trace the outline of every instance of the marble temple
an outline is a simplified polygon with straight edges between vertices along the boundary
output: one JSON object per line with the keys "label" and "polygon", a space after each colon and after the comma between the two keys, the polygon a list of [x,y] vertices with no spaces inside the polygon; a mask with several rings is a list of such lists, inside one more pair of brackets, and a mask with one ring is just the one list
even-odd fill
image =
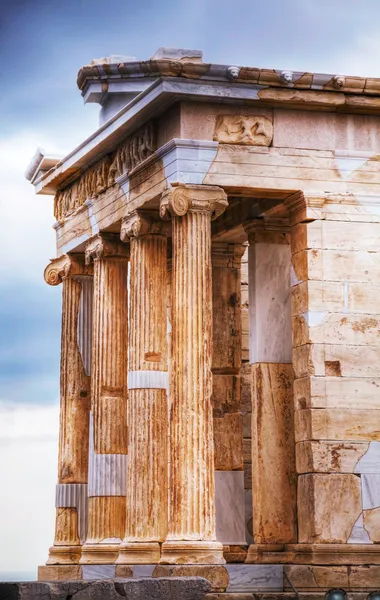
{"label": "marble temple", "polygon": [[85,103],[99,103],[99,129],[65,157],[50,156],[39,148],[25,174],[39,194],[53,195],[57,252],[44,271],[48,285],[62,285],[62,314],[59,447],[55,534],[46,565],[39,568],[40,580],[87,579],[94,577],[201,575],[211,580],[214,593],[262,591],[319,591],[339,587],[353,592],[380,588],[380,79],[209,64],[198,50],[161,48],[146,62],[119,55],[93,61],[79,70],[77,83]]}

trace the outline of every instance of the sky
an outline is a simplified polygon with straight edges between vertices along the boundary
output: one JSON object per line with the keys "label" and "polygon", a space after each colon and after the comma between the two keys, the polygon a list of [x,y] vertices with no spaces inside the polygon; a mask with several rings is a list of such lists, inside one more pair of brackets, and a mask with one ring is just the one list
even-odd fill
{"label": "sky", "polygon": [[337,74],[380,77],[380,38],[378,31],[380,4],[378,0],[168,0],[64,0],[14,0],[2,4],[0,15],[0,63],[2,67],[0,105],[0,480],[0,571],[36,571],[36,566],[45,562],[54,534],[54,490],[56,481],[59,396],[59,374],[61,287],[53,288],[44,284],[43,271],[50,258],[55,256],[53,197],[34,195],[34,188],[24,179],[24,172],[38,145],[53,154],[66,154],[96,129],[99,107],[93,104],[85,106],[75,82],[78,68],[96,58],[118,53],[146,60],[161,46],[201,49],[206,62],[255,67],[300,70]]}

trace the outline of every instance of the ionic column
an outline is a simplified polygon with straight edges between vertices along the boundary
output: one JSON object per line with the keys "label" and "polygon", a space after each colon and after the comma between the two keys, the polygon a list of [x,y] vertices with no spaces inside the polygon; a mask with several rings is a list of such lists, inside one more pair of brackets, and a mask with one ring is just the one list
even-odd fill
{"label": "ionic column", "polygon": [[87,488],[88,466],[89,416],[90,406],[90,373],[87,358],[91,345],[91,315],[92,277],[89,269],[84,266],[84,258],[79,255],[65,255],[52,261],[45,270],[45,281],[51,285],[57,285],[62,282],[62,319],[61,344],[60,411],[58,473],[58,483],[56,489],[56,517],[54,545],[50,549],[47,564],[71,564],[79,563],[82,545],[85,541],[87,529]]}
{"label": "ionic column", "polygon": [[291,263],[290,238],[285,224],[273,224],[273,228],[262,220],[255,220],[245,226],[249,241],[249,307],[250,329],[250,359],[252,374],[252,485],[254,528],[254,544],[250,546],[246,562],[256,562],[262,553],[283,550],[283,545],[296,540],[296,484],[294,428],[292,347],[290,267]]}
{"label": "ionic column", "polygon": [[82,551],[81,564],[107,564],[115,562],[125,527],[125,509],[127,454],[127,423],[126,419],[127,397],[127,277],[129,248],[123,244],[113,234],[101,234],[92,239],[86,247],[86,264],[94,263],[93,341],[92,358],[92,379],[89,476],[89,522],[87,539]]}
{"label": "ionic column", "polygon": [[212,381],[211,365],[212,361],[212,284],[211,261],[211,219],[221,214],[227,205],[226,195],[222,189],[212,186],[191,186],[179,185],[164,193],[161,203],[160,211],[163,218],[172,217],[173,252],[172,315],[172,366],[170,440],[170,500],[169,533],[162,547],[161,563],[179,563],[224,564],[222,545],[215,539],[213,418],[211,403]]}
{"label": "ionic column", "polygon": [[139,210],[122,221],[121,236],[122,241],[130,239],[130,310],[128,384],[128,461],[126,521],[125,537],[119,553],[118,564],[154,564],[160,560],[160,546],[167,534],[168,490],[168,459],[167,346],[166,300],[167,274],[167,241],[163,231],[166,225],[163,221],[153,222],[151,214]]}

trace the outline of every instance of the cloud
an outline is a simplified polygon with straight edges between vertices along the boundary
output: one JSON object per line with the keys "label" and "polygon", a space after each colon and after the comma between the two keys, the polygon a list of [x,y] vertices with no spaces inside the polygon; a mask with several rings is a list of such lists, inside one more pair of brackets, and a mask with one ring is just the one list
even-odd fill
{"label": "cloud", "polygon": [[0,552],[2,571],[18,570],[23,571],[35,571],[37,566],[45,563],[49,546],[53,543],[55,517],[54,498],[57,473],[58,405],[41,407],[37,406],[15,406],[0,403],[0,480],[2,484],[0,494],[0,538],[5,544],[6,549]]}

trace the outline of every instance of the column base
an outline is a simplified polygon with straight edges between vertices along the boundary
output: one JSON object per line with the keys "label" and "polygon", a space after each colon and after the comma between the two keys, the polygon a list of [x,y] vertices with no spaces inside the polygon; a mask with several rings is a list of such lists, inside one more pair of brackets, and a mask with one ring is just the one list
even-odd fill
{"label": "column base", "polygon": [[46,565],[64,565],[79,564],[81,556],[82,546],[78,545],[73,546],[53,546],[49,548],[49,556]]}
{"label": "column base", "polygon": [[285,551],[293,556],[291,562],[294,564],[329,565],[380,565],[380,544],[340,544],[333,543],[329,544],[289,544],[285,545]]}
{"label": "column base", "polygon": [[253,564],[257,563],[264,564],[325,565],[337,566],[342,565],[380,565],[380,545],[376,544],[332,544],[286,544],[282,545],[266,544],[254,544],[249,547],[246,564]]}
{"label": "column base", "polygon": [[251,544],[248,549],[247,557],[245,561],[246,564],[279,564],[291,562],[291,558],[285,550],[285,544]]}
{"label": "column base", "polygon": [[82,580],[82,568],[80,565],[76,565],[56,565],[38,566],[38,581],[61,581]]}
{"label": "column base", "polygon": [[80,564],[85,565],[89,564],[98,565],[106,565],[115,564],[119,554],[120,543],[111,544],[107,543],[96,543],[92,544],[87,544],[83,545],[82,550],[82,555],[80,560]]}
{"label": "column base", "polygon": [[160,564],[197,564],[220,565],[225,564],[225,560],[223,556],[223,547],[222,543],[214,541],[166,541],[162,545]]}
{"label": "column base", "polygon": [[160,544],[157,542],[126,542],[121,544],[118,557],[115,564],[149,564],[157,564],[160,560],[161,553],[160,548]]}

